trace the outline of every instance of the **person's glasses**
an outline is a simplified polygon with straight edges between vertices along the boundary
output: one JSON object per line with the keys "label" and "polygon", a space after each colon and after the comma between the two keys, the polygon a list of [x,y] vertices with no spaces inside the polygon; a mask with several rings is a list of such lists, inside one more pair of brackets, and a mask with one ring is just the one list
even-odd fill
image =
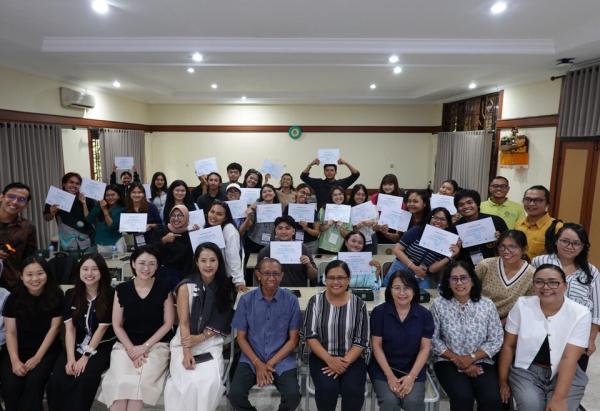
{"label": "person's glasses", "polygon": [[281,273],[283,272],[273,271],[266,271],[264,272],[260,271],[260,274],[265,277],[277,277],[283,274]]}
{"label": "person's glasses", "polygon": [[413,290],[409,287],[397,286],[393,286],[392,285],[391,290],[398,293],[405,293]]}
{"label": "person's glasses", "polygon": [[465,276],[450,276],[450,278],[449,279],[452,284],[457,284],[459,283],[466,284],[470,282],[470,277],[467,275],[463,275]]}
{"label": "person's glasses", "polygon": [[550,289],[556,289],[560,286],[561,282],[562,281],[554,280],[550,280],[546,281],[541,279],[534,279],[533,282],[534,287],[540,289],[545,288],[543,287],[547,285]]}
{"label": "person's glasses", "polygon": [[520,248],[519,246],[515,245],[499,245],[498,247],[498,251],[500,252],[509,251],[510,253],[514,253],[518,251]]}
{"label": "person's glasses", "polygon": [[577,249],[578,248],[583,247],[583,243],[577,240],[573,241],[566,239],[560,238],[562,239],[558,239],[558,243],[565,248],[570,247]]}
{"label": "person's glasses", "polygon": [[506,184],[494,184],[490,185],[490,188],[495,189],[507,189],[508,187],[508,185]]}
{"label": "person's glasses", "polygon": [[18,196],[14,194],[6,194],[6,198],[10,201],[14,201],[20,204],[26,204],[28,200],[28,197]]}
{"label": "person's glasses", "polygon": [[178,220],[183,220],[184,218],[185,217],[181,214],[172,214],[171,217],[171,219]]}
{"label": "person's glasses", "polygon": [[442,222],[447,222],[447,221],[446,217],[431,216],[431,221]]}
{"label": "person's glasses", "polygon": [[536,198],[524,197],[523,199],[523,203],[527,204],[532,203],[538,205],[543,203],[544,201],[545,203],[545,198]]}
{"label": "person's glasses", "polygon": [[336,282],[343,282],[349,279],[348,278],[347,276],[328,276],[327,278],[326,276],[326,281],[333,283]]}
{"label": "person's glasses", "polygon": [[136,262],[135,264],[139,266],[144,267],[153,268],[157,266],[157,263],[155,262]]}

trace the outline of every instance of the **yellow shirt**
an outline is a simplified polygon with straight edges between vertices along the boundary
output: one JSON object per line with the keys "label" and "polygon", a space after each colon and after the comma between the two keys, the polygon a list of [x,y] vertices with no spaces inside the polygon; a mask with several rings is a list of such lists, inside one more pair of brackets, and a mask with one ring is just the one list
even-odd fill
{"label": "yellow shirt", "polygon": [[524,210],[522,205],[516,202],[507,199],[501,204],[496,204],[490,199],[481,203],[479,212],[491,215],[495,215],[503,219],[509,229],[514,229],[517,221],[521,218],[525,216]]}
{"label": "yellow shirt", "polygon": [[[534,223],[531,224],[526,221],[526,216],[521,218],[515,225],[515,229],[522,231],[526,234],[528,246],[528,255],[530,260],[539,255],[546,254],[545,245],[545,234],[552,223],[554,219],[547,213],[544,216]],[[563,223],[558,221],[555,227],[555,233],[562,227]]]}

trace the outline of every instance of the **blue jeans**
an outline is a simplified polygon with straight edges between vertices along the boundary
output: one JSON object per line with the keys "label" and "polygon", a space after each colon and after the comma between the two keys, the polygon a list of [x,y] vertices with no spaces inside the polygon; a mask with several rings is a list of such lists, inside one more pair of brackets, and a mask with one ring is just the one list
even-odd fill
{"label": "blue jeans", "polygon": [[387,273],[383,281],[383,287],[387,287],[390,280],[393,275],[396,271],[401,270],[405,271],[415,276],[420,289],[425,289],[432,288],[431,280],[427,277],[423,278],[416,277],[414,271],[410,270],[405,264],[401,262],[397,259],[395,259]]}

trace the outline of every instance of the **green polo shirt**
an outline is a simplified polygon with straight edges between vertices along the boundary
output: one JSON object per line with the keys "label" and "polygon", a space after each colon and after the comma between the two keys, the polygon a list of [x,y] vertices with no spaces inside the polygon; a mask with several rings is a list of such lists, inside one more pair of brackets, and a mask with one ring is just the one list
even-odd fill
{"label": "green polo shirt", "polygon": [[516,222],[525,215],[522,204],[506,199],[504,203],[498,205],[489,199],[487,201],[483,201],[480,206],[480,212],[486,214],[495,215],[503,219],[509,229],[514,229]]}

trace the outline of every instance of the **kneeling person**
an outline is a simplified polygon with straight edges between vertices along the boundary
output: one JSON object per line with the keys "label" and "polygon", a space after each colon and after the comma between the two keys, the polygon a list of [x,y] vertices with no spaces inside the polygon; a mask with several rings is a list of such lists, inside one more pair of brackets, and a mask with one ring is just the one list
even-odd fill
{"label": "kneeling person", "polygon": [[300,391],[297,378],[296,361],[294,351],[298,344],[302,318],[297,298],[289,291],[279,287],[283,277],[282,265],[276,260],[271,258],[263,258],[257,267],[256,274],[260,283],[259,287],[243,295],[240,299],[231,326],[237,330],[238,343],[242,351],[239,365],[236,370],[228,396],[235,410],[256,410],[248,400],[248,393],[254,385],[261,387],[271,384],[275,385],[281,395],[280,411],[296,409],[300,402]]}

